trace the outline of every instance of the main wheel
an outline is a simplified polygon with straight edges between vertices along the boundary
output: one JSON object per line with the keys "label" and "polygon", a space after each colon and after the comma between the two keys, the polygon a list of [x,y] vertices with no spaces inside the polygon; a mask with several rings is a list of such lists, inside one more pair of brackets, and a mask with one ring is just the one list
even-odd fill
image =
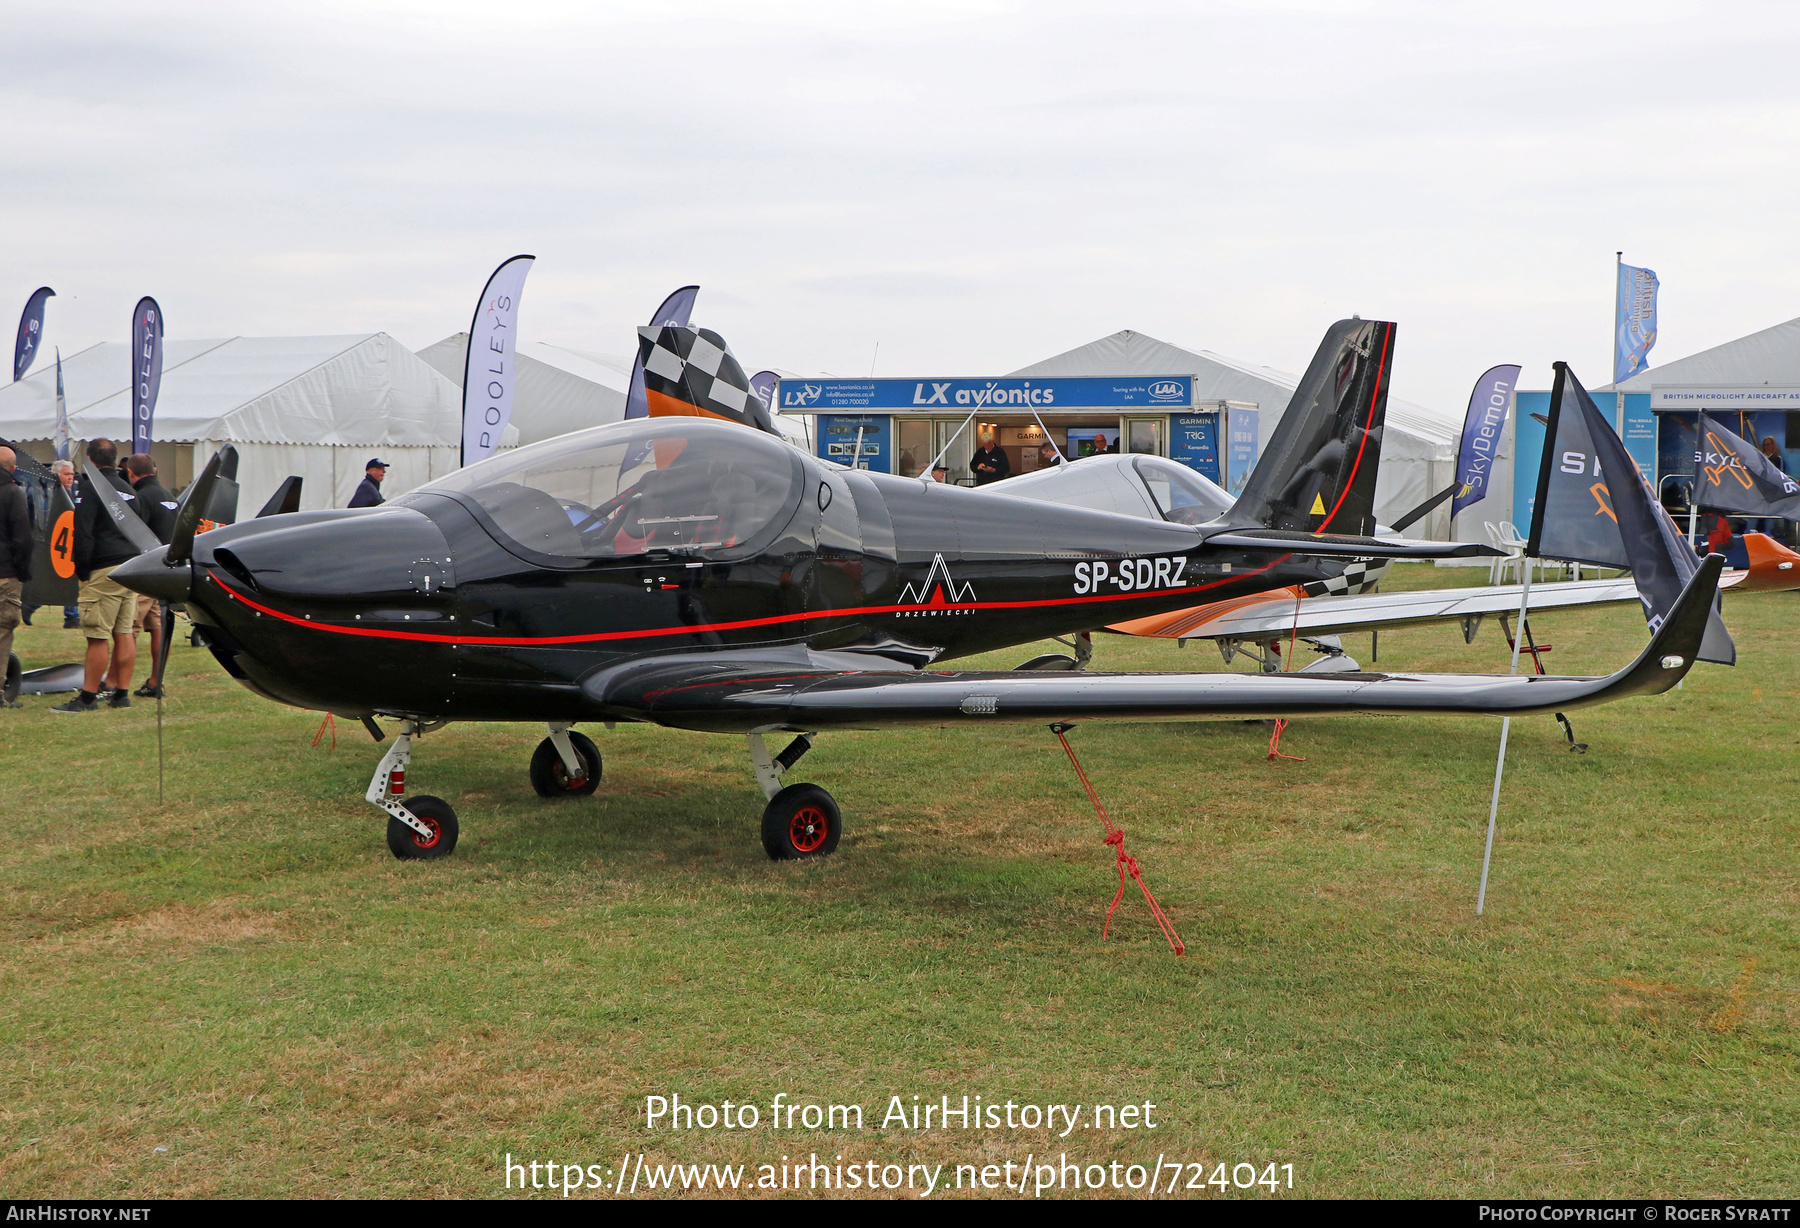
{"label": "main wheel", "polygon": [[762,821],[762,839],[766,851],[772,860],[803,859],[828,855],[836,849],[842,832],[841,814],[835,801],[826,790],[814,784],[802,783],[788,786],[778,792],[765,809]]}
{"label": "main wheel", "polygon": [[600,783],[603,768],[601,754],[593,741],[579,732],[569,731],[567,735],[574,750],[584,766],[584,775],[572,777],[551,739],[546,738],[536,747],[531,760],[529,774],[534,790],[542,797],[579,797],[593,794]]}
{"label": "main wheel", "polygon": [[394,856],[402,860],[442,858],[454,851],[459,836],[459,826],[454,810],[444,799],[428,795],[419,795],[404,799],[404,805],[433,832],[429,839],[391,815],[387,827],[387,843]]}

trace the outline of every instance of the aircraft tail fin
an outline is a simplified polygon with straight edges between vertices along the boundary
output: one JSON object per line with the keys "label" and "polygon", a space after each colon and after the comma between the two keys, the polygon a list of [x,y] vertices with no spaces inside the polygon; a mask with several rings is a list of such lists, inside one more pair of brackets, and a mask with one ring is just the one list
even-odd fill
{"label": "aircraft tail fin", "polygon": [[1228,518],[1232,524],[1302,532],[1366,536],[1375,532],[1374,492],[1379,464],[1396,325],[1388,321],[1341,320],[1330,327]]}
{"label": "aircraft tail fin", "polygon": [[639,352],[643,373],[648,416],[700,416],[726,420],[779,436],[760,397],[752,390],[751,381],[721,335],[711,330],[672,325],[639,328]]}

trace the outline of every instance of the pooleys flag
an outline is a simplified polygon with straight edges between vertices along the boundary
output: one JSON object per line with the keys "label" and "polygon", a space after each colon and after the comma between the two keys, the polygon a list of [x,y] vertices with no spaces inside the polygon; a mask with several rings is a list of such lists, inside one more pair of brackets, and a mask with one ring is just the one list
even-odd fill
{"label": "pooleys flag", "polygon": [[1620,264],[1617,271],[1614,382],[1621,381],[1647,368],[1647,354],[1656,342],[1658,280],[1653,270]]}
{"label": "pooleys flag", "polygon": [[536,257],[521,254],[502,263],[488,279],[473,317],[466,351],[463,390],[463,428],[460,463],[466,466],[492,455],[510,419],[517,379],[517,321],[521,289]]}
{"label": "pooleys flag", "polygon": [[750,389],[750,381],[722,337],[712,330],[669,326],[661,328],[649,327],[639,329],[639,364],[643,372],[648,416],[698,416],[720,418],[776,435],[766,407]]}
{"label": "pooleys flag", "polygon": [[1474,385],[1465,418],[1456,474],[1459,485],[1452,502],[1452,516],[1481,499],[1488,493],[1496,453],[1521,368],[1517,365],[1501,365],[1489,369]]}
{"label": "pooleys flag", "polygon": [[[1700,562],[1662,506],[1613,429],[1565,363],[1555,363],[1555,375],[1527,555],[1630,569],[1652,631],[1658,630]],[[1698,659],[1734,665],[1735,648],[1720,618],[1716,597]]]}
{"label": "pooleys flag", "polygon": [[[668,296],[659,308],[649,325],[652,330],[668,327],[687,328],[699,288],[697,285],[683,286]],[[624,417],[628,419],[651,416],[647,400],[642,350],[635,360],[628,390]]]}
{"label": "pooleys flag", "polygon": [[160,308],[153,298],[145,297],[139,301],[133,314],[132,334],[132,453],[147,453],[151,450],[153,415],[159,391],[163,362],[163,320]]}
{"label": "pooleys flag", "polygon": [[21,379],[34,360],[41,341],[46,300],[56,294],[49,286],[43,286],[32,293],[22,314],[15,343],[14,381]]}
{"label": "pooleys flag", "polygon": [[1699,430],[1695,456],[1697,504],[1702,507],[1760,517],[1800,519],[1800,484],[1779,469],[1762,451],[1703,412],[1699,415]]}

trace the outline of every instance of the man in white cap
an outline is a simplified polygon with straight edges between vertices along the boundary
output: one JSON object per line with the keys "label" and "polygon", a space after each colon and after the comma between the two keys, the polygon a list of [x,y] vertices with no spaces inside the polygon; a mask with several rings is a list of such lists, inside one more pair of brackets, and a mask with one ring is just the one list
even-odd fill
{"label": "man in white cap", "polygon": [[348,504],[349,508],[373,507],[386,502],[380,492],[380,486],[388,467],[388,463],[378,458],[372,458],[365,467],[365,477],[357,488]]}

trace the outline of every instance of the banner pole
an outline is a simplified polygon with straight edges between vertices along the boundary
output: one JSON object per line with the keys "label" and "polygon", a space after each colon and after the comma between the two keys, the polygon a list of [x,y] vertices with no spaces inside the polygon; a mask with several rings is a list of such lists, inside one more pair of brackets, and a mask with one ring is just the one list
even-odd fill
{"label": "banner pole", "polygon": [[[1503,722],[1497,757],[1496,770],[1490,804],[1490,809],[1477,906],[1477,916],[1483,915],[1497,818],[1497,812],[1510,729],[1510,717],[1505,717]],[[1526,568],[1522,589],[1519,621],[1514,633],[1509,675],[1516,675],[1521,644],[1524,637],[1524,626],[1528,613],[1528,604],[1531,581],[1530,570]]]}

